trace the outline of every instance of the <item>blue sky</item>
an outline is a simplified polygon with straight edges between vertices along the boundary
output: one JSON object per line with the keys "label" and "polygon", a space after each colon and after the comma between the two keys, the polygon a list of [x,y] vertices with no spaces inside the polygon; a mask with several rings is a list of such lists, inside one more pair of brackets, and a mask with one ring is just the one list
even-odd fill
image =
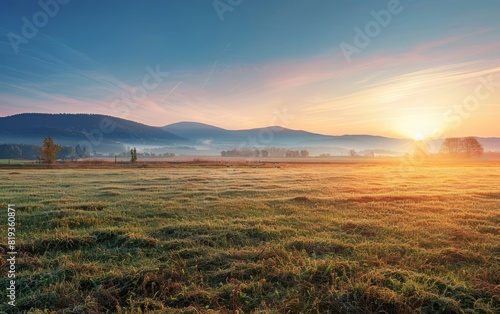
{"label": "blue sky", "polygon": [[[198,121],[232,129],[259,127],[274,124],[328,134],[376,134],[409,138],[419,132],[429,136],[437,130],[450,135],[500,135],[496,123],[500,117],[500,40],[500,2],[492,0],[476,2],[462,0],[312,1],[219,0],[216,5],[227,10],[218,12],[213,1],[178,0],[174,1],[120,1],[42,0],[52,12],[46,13],[38,2],[4,0],[0,5],[0,116],[25,112],[76,113],[80,112],[107,114],[158,126],[180,121]],[[38,32],[30,38],[22,34],[25,21],[33,22]],[[487,94],[473,107],[470,96],[481,87]],[[356,28],[370,41],[362,47],[356,46]],[[357,51],[347,57],[341,47],[351,47]],[[154,80],[150,71],[160,72],[159,80]],[[488,79],[493,82],[486,86],[480,82]],[[373,13],[383,17],[382,22],[376,20]]]}

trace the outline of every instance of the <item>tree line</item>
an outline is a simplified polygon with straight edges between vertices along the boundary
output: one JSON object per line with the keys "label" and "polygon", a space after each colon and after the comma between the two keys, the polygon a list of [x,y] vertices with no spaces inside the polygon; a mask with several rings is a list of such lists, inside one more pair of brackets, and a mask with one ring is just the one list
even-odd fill
{"label": "tree line", "polygon": [[[64,160],[82,158],[91,156],[89,151],[83,146],[77,145],[76,147],[64,146],[55,143],[51,137],[46,137],[42,146],[23,144],[0,144],[0,159],[15,159],[40,160],[47,163],[52,163],[59,159]],[[466,158],[479,157],[484,153],[484,149],[480,142],[474,137],[458,137],[454,138],[446,138],[443,142],[440,149],[440,154],[453,157]],[[295,150],[287,148],[278,148],[273,147],[264,149],[234,149],[220,152],[222,157],[308,157],[310,153],[306,150]],[[414,154],[429,154],[423,143],[415,146]],[[136,161],[138,155],[135,149],[130,151],[132,163]],[[356,156],[355,151],[351,150],[351,156]],[[174,154],[169,153],[165,153],[165,156],[174,156]]]}
{"label": "tree line", "polygon": [[[24,144],[0,144],[0,159],[15,159],[34,160],[38,160],[41,156],[41,146]],[[80,156],[76,153],[76,149],[73,147],[65,146],[61,146],[61,149],[57,151],[57,159],[61,159],[66,160],[78,158]]]}
{"label": "tree line", "polygon": [[[42,146],[23,144],[0,144],[0,159],[14,159],[37,160],[46,163],[53,163],[59,160],[74,160],[80,158],[90,157],[92,155],[85,146],[79,144],[74,147],[60,145],[54,142],[53,138],[49,136],[44,139]],[[131,162],[136,162],[139,157],[172,157],[176,154],[166,152],[162,154],[146,153],[138,154],[135,148],[130,151]],[[115,156],[127,156],[127,151]]]}
{"label": "tree line", "polygon": [[257,149],[234,149],[220,152],[222,157],[308,157],[310,153],[306,150],[296,150],[285,148],[277,148],[271,147],[263,150]]}

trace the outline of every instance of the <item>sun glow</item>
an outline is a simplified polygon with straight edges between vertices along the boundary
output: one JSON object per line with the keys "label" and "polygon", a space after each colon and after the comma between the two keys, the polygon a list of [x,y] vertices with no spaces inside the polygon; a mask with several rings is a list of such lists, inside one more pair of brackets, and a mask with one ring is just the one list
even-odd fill
{"label": "sun glow", "polygon": [[394,130],[400,134],[404,138],[421,141],[431,139],[441,135],[446,128],[446,126],[441,115],[430,113],[425,114],[423,113],[410,113],[401,114],[400,118],[394,123]]}
{"label": "sun glow", "polygon": [[420,141],[425,139],[425,135],[421,132],[416,132],[415,134],[414,132],[413,139],[419,141]]}

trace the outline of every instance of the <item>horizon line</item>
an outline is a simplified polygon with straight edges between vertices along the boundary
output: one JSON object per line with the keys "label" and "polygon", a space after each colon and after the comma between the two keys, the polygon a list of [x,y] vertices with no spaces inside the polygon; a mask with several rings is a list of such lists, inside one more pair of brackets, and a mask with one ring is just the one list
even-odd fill
{"label": "horizon line", "polygon": [[[108,114],[94,113],[67,113],[63,112],[55,113],[29,112],[20,113],[4,116],[0,116],[0,118],[7,118],[20,115],[34,114],[41,115],[80,115],[99,116],[110,117],[115,119],[119,119],[136,123],[144,125],[149,127],[160,128],[164,128],[170,126],[174,124],[187,123],[195,123],[217,128],[227,131],[246,131],[253,130],[279,127],[290,131],[294,131],[305,132],[317,135],[326,136],[366,136],[386,138],[390,139],[411,140],[416,140],[408,137],[392,137],[380,135],[370,134],[353,134],[345,133],[340,135],[317,133],[302,129],[292,129],[279,125],[270,125],[261,127],[257,127],[245,129],[228,129],[215,125],[201,122],[193,121],[181,121],[170,123],[165,125],[157,126],[144,123],[133,120],[120,117],[114,116]],[[492,136],[462,135],[464,136],[449,136],[450,138],[459,137],[466,137],[489,138],[500,138],[500,135]],[[432,140],[438,140],[448,138],[446,137],[439,138],[430,138],[426,139],[427,141]]]}

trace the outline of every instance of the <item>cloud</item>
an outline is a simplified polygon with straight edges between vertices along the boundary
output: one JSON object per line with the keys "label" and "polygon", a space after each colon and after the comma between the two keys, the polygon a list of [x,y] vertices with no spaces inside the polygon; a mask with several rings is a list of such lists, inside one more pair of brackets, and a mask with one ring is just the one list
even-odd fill
{"label": "cloud", "polygon": [[352,92],[347,94],[324,100],[313,106],[304,109],[304,112],[321,112],[341,107],[358,108],[366,108],[367,104],[373,107],[382,108],[386,108],[389,104],[393,103],[393,106],[405,106],[396,102],[422,94],[426,94],[436,90],[444,90],[450,87],[458,86],[468,82],[472,79],[477,80],[479,77],[500,72],[500,59],[482,62],[477,61],[438,66],[423,70],[411,72],[380,80],[376,83],[366,84],[363,88],[359,88]]}

